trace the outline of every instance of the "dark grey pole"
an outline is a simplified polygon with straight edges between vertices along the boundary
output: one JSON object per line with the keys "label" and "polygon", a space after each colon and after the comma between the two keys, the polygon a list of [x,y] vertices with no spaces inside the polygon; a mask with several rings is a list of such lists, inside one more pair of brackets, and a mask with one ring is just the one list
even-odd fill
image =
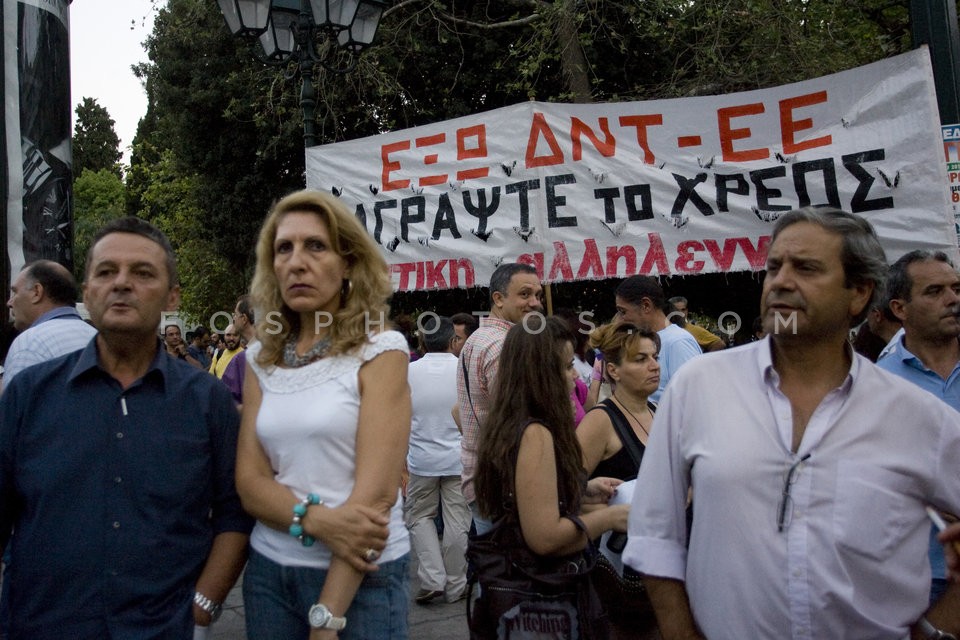
{"label": "dark grey pole", "polygon": [[313,69],[315,64],[310,55],[312,48],[311,37],[312,13],[308,0],[301,0],[296,36],[299,70],[302,82],[301,86],[300,105],[302,110],[304,134],[304,146],[308,148],[316,145],[315,126],[315,110],[316,104],[313,80]]}
{"label": "dark grey pole", "polygon": [[916,47],[927,44],[930,49],[941,123],[946,124],[960,123],[960,35],[955,0],[911,0],[910,8],[912,41]]}

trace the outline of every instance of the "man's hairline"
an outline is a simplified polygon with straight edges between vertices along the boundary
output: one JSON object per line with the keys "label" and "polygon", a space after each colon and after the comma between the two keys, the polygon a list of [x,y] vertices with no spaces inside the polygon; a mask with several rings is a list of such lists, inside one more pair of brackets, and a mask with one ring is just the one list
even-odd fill
{"label": "man's hairline", "polygon": [[[907,264],[904,273],[909,285],[906,292],[907,298],[893,298],[889,301],[900,300],[905,303],[909,303],[913,301],[914,295],[913,287],[917,285],[916,278],[910,273],[910,269],[916,265],[926,264],[924,263],[942,264],[946,265],[954,274],[958,276],[958,281],[960,281],[960,274],[952,264],[947,260],[938,259],[934,254],[920,259],[914,260]],[[922,294],[922,291],[918,293]]]}
{"label": "man's hairline", "polygon": [[[168,292],[179,286],[179,283],[172,283],[172,275],[167,267],[167,255],[166,248],[161,244],[155,240],[145,235],[131,231],[123,230],[113,230],[100,237],[90,248],[90,255],[92,258],[96,247],[101,241],[111,236],[120,234],[142,238],[152,243],[160,248],[163,257],[162,261],[162,268],[166,273],[168,281]],[[85,265],[84,280],[81,286],[85,288],[89,281],[89,273],[93,266],[94,261],[92,260]]]}
{"label": "man's hairline", "polygon": [[616,307],[618,303],[616,301],[618,299],[624,303],[636,308],[640,311],[642,311],[643,300],[646,300],[650,302],[651,306],[656,307],[653,302],[652,298],[647,295],[642,295],[639,301],[633,302],[625,298],[621,295],[615,294],[615,305]]}
{"label": "man's hairline", "polygon": [[[506,284],[505,291],[494,290],[491,294],[491,300],[496,294],[500,294],[504,298],[509,297],[510,293],[510,288],[513,284],[514,279],[520,276],[532,276],[537,279],[537,284],[542,292],[543,286],[537,273],[519,270],[512,274],[511,275]],[[465,323],[459,326],[465,326]]]}

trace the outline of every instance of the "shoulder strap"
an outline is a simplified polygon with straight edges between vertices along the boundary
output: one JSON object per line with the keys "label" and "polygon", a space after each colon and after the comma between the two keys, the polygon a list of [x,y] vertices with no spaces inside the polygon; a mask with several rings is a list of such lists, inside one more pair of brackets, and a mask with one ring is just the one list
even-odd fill
{"label": "shoulder strap", "polygon": [[480,420],[472,401],[472,397],[470,392],[469,377],[465,358],[461,358],[460,360],[464,376],[464,386],[470,407],[473,414],[479,424]]}
{"label": "shoulder strap", "polygon": [[632,429],[623,413],[617,407],[605,401],[598,404],[597,407],[602,408],[608,415],[614,428],[635,465],[639,468],[643,454],[639,447]]}

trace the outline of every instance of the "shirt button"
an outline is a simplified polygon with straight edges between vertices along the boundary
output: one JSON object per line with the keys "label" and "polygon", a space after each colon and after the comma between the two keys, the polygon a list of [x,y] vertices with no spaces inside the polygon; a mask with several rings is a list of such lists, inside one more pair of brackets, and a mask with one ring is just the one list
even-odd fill
{"label": "shirt button", "polygon": [[122,482],[122,478],[119,476],[118,476],[114,478],[115,483],[119,483],[118,484]]}
{"label": "shirt button", "polygon": [[802,575],[802,571],[799,569],[795,569],[793,572],[793,576],[797,578],[800,578]]}
{"label": "shirt button", "polygon": [[121,525],[120,524],[118,521],[114,521],[112,526],[113,526],[114,529],[119,529]]}
{"label": "shirt button", "polygon": [[123,438],[123,434],[122,432],[118,432],[116,435],[117,440],[118,439],[122,439]]}

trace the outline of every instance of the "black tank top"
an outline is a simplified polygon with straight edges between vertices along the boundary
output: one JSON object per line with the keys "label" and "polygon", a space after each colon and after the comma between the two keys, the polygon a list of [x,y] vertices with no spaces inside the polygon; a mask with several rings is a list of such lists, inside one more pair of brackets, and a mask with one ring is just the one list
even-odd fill
{"label": "black tank top", "polygon": [[[616,453],[608,459],[601,460],[590,477],[609,477],[627,481],[636,479],[639,468],[639,462],[634,464],[627,446],[623,441],[624,434],[635,442],[642,456],[645,451],[645,447],[639,439],[625,416],[612,398],[606,398],[590,411],[605,410],[624,446]],[[648,402],[649,409],[654,412],[654,406]],[[618,421],[621,428],[618,428]]]}

